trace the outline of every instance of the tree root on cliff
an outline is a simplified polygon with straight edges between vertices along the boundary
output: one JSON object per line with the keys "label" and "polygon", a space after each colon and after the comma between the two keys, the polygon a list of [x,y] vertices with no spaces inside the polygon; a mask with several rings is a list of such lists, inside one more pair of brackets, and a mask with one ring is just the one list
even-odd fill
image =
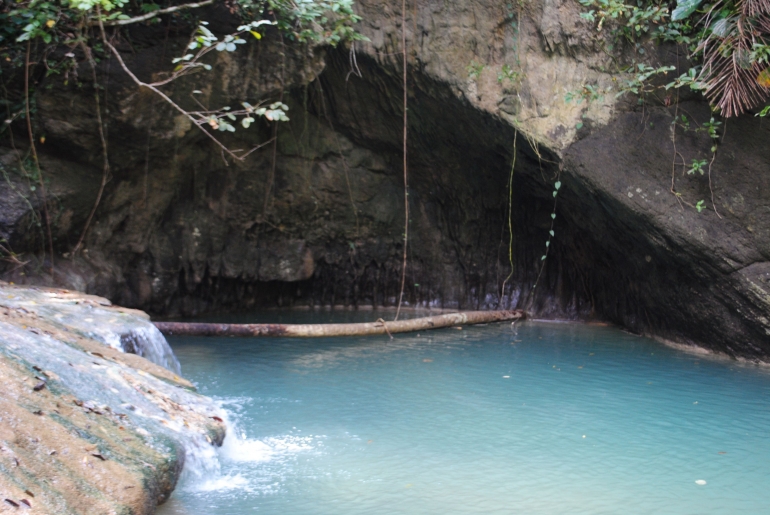
{"label": "tree root on cliff", "polygon": [[155,326],[165,335],[208,336],[252,337],[321,337],[344,336],[388,335],[399,333],[485,323],[507,321],[514,321],[526,318],[526,313],[521,310],[510,310],[508,311],[477,311],[449,314],[398,321],[385,321],[381,319],[372,323],[322,324],[231,324],[168,322],[154,322]]}

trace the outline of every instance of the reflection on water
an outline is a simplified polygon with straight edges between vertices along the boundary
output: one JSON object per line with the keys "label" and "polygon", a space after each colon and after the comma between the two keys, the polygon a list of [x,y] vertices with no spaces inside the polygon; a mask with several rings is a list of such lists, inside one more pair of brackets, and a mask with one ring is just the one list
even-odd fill
{"label": "reflection on water", "polygon": [[763,513],[770,501],[770,375],[767,370],[685,353],[609,328],[528,322],[514,331],[506,324],[384,337],[303,340],[293,339],[176,338],[170,340],[187,376],[196,381],[202,393],[216,397],[228,412],[234,429],[219,453],[220,472],[205,478],[187,477],[159,514],[420,514],[607,514]]}

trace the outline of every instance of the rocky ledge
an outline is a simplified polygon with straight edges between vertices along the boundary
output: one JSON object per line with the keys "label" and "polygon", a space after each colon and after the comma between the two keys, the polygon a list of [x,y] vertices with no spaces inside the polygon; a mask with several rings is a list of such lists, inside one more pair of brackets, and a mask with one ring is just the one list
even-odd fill
{"label": "rocky ledge", "polygon": [[220,445],[225,434],[222,412],[211,400],[196,393],[192,384],[177,375],[178,365],[166,343],[143,312],[113,306],[103,298],[58,289],[24,288],[0,282],[0,499],[0,513],[113,514],[150,514],[173,491],[185,463],[191,470],[202,470],[215,445]]}

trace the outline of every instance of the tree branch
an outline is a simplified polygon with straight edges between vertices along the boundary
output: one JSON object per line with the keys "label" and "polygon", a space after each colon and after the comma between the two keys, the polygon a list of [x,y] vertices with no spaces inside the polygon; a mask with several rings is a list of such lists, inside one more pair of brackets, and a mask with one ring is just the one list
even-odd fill
{"label": "tree branch", "polygon": [[99,23],[102,39],[105,44],[115,56],[122,68],[138,86],[148,88],[162,98],[176,110],[191,121],[196,126],[208,137],[227,154],[238,161],[242,161],[245,156],[239,156],[235,154],[210,133],[203,128],[191,114],[183,109],[164,93],[152,85],[143,82],[128,68],[117,49],[111,44],[106,36],[103,23],[100,18]]}
{"label": "tree branch", "polygon": [[213,4],[215,0],[203,0],[205,1],[174,6],[162,9],[127,19],[121,19],[109,20],[105,22],[98,20],[89,24],[93,26],[122,26],[137,23],[148,20],[160,15],[175,12],[180,10],[197,8]]}

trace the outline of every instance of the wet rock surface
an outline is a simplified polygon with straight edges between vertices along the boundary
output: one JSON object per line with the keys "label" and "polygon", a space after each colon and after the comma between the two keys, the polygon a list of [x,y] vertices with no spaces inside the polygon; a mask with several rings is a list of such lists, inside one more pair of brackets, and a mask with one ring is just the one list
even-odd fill
{"label": "wet rock surface", "polygon": [[[136,355],[124,353],[62,322],[55,314],[70,313],[76,305],[83,319],[92,318],[91,324],[104,332],[114,318],[123,318],[123,328],[134,322],[139,328],[146,319],[134,311],[105,306],[106,299],[61,290],[27,289],[0,284],[0,496],[4,499],[0,512],[15,512],[70,514],[149,514],[166,499],[175,486],[183,467],[193,468],[225,438],[220,410],[208,399],[196,394],[191,384],[173,372]],[[64,303],[71,309],[60,309]]]}
{"label": "wet rock surface", "polygon": [[[697,128],[711,117],[705,104],[683,94],[678,108],[672,99],[615,98],[615,89],[626,77],[615,71],[613,60],[631,59],[623,48],[612,58],[599,50],[574,1],[538,1],[521,8],[487,0],[422,4],[408,7],[410,230],[406,299],[409,304],[465,309],[524,308],[539,317],[609,320],[635,331],[757,360],[770,356],[767,270],[770,218],[767,208],[768,126],[750,115],[729,120],[709,176],[685,173],[693,159],[710,159],[710,138]],[[248,308],[259,305],[392,305],[398,300],[404,223],[401,158],[400,6],[362,0],[356,4],[364,19],[359,29],[371,42],[356,44],[354,64],[348,50],[284,46],[270,35],[241,53],[218,56],[210,82],[174,84],[174,93],[183,99],[194,86],[202,91],[201,101],[214,106],[281,97],[290,107],[291,122],[277,126],[275,143],[258,150],[246,162],[225,164],[221,156],[195,129],[179,122],[168,106],[132,86],[117,66],[102,63],[99,74],[105,82],[112,176],[81,255],[65,256],[78,240],[100,177],[101,148],[94,122],[90,74],[81,73],[82,86],[39,88],[39,125],[48,137],[40,152],[55,197],[54,235],[58,255],[53,277],[42,258],[43,236],[32,218],[42,201],[13,167],[14,151],[0,148],[9,180],[1,184],[0,234],[27,265],[6,262],[4,278],[18,282],[61,285],[108,297],[115,302],[167,317]],[[131,36],[142,44],[131,50],[128,64],[143,78],[164,69],[186,42],[186,34],[139,26]],[[224,137],[227,144],[241,149],[270,140],[274,127],[257,127]],[[676,49],[663,47],[646,52],[651,64],[677,63]],[[605,94],[568,102],[587,85]],[[224,32],[228,16],[202,13]],[[692,125],[688,131],[671,123],[685,111]],[[508,191],[514,147],[517,155],[512,190]],[[545,263],[541,260],[550,229],[554,231]],[[563,183],[556,203],[552,195],[555,181]]]}

